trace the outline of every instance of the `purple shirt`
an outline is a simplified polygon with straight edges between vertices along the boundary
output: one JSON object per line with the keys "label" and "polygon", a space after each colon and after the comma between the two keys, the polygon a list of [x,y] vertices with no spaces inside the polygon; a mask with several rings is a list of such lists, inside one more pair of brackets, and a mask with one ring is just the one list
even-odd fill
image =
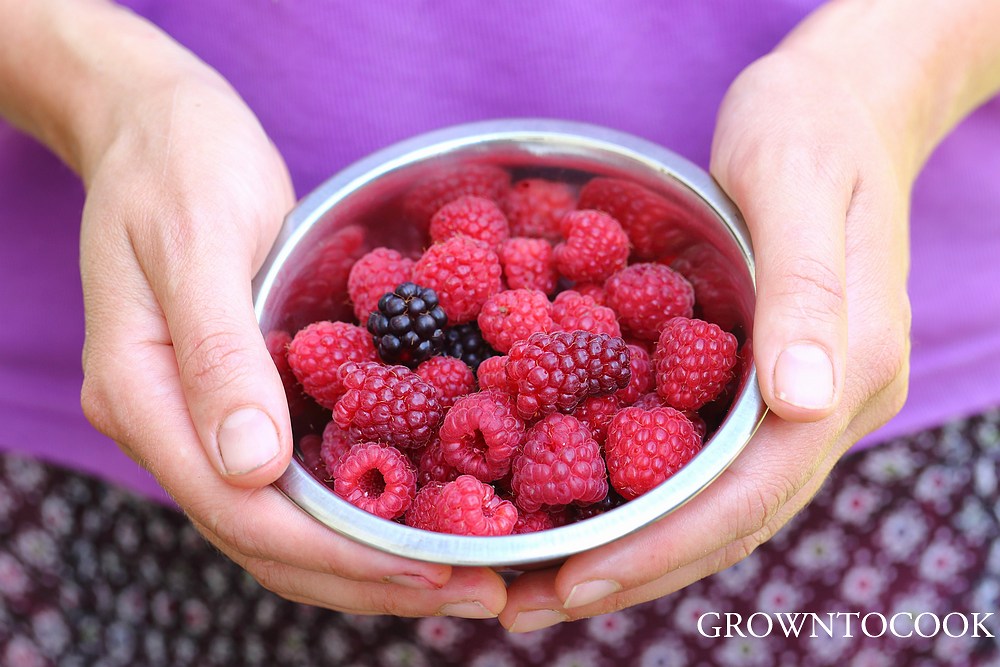
{"label": "purple shirt", "polygon": [[[397,140],[450,124],[499,117],[554,117],[600,124],[647,137],[707,167],[716,110],[729,83],[749,63],[766,53],[818,3],[813,0],[742,3],[690,0],[661,4],[640,0],[617,3],[612,16],[604,4],[589,0],[422,3],[180,0],[168,3],[147,0],[128,3],[220,71],[247,100],[287,160],[300,197],[345,165]],[[74,176],[41,147],[0,123],[0,289],[3,317],[0,326],[0,448],[21,450],[116,481],[157,497],[164,497],[150,477],[86,422],[79,407],[80,357],[84,328],[78,269],[78,229],[84,192]],[[911,293],[914,319],[910,397],[901,414],[865,442],[879,441],[1000,403],[1000,101],[995,100],[966,120],[934,154],[915,187],[913,200]]]}

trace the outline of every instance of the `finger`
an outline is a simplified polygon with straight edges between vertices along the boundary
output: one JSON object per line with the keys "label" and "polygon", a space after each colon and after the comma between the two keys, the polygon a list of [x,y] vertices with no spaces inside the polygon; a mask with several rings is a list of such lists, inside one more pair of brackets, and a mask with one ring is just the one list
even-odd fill
{"label": "finger", "polygon": [[735,166],[715,168],[721,183],[743,213],[752,237],[756,265],[757,299],[753,336],[755,360],[759,370],[760,388],[768,406],[783,419],[807,422],[829,416],[839,402],[843,390],[847,349],[847,335],[845,222],[854,186],[854,174],[837,166],[837,161],[814,147],[789,149],[760,150]]}

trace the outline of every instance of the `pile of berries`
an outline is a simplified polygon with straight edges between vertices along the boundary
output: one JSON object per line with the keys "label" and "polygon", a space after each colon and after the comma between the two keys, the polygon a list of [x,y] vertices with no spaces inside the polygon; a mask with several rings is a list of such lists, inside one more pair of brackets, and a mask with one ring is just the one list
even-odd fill
{"label": "pile of berries", "polygon": [[714,311],[699,303],[697,291],[715,295],[714,285],[675,267],[698,266],[684,250],[693,243],[677,232],[677,209],[669,201],[634,183],[598,177],[579,187],[534,177],[514,182],[505,170],[483,165],[445,173],[411,191],[400,208],[426,237],[422,254],[412,258],[386,246],[367,250],[352,261],[345,283],[354,321],[314,321],[295,332],[272,331],[267,339],[293,409],[325,409],[322,432],[296,433],[305,464],[342,498],[378,516],[426,530],[469,535],[505,535],[553,528],[607,511],[656,487],[694,457],[731,403],[739,370],[738,337],[698,315]]}

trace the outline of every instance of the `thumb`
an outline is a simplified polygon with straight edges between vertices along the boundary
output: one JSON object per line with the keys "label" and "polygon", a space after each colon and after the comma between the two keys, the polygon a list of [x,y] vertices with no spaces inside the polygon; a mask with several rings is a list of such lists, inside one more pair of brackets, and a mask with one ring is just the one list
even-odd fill
{"label": "thumb", "polygon": [[[845,227],[854,184],[847,172],[804,167],[801,160],[775,153],[750,168],[725,173],[720,181],[745,216],[752,240],[756,262],[757,298],[753,336],[754,354],[764,401],[780,418],[793,421],[814,421],[830,415],[841,399],[845,373],[847,338]],[[806,159],[808,165],[825,164],[820,160]]]}

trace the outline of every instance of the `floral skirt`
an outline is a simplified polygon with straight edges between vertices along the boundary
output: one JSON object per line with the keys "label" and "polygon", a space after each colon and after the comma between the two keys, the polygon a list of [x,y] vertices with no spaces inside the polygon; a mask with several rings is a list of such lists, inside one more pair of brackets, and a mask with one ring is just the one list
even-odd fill
{"label": "floral skirt", "polygon": [[[1000,628],[996,613],[1000,608],[1000,410],[849,455],[839,464],[815,500],[772,539],[739,564],[662,599],[616,613],[520,635],[508,634],[497,622],[434,617],[419,619],[346,615],[288,602],[265,590],[201,539],[180,514],[90,478],[16,455],[0,455],[0,666],[42,666],[277,665],[514,667],[533,664],[550,667],[714,665],[1000,665]],[[923,628],[896,624],[885,632],[884,621],[906,612],[925,615]],[[797,637],[780,621],[795,612],[811,612]],[[835,631],[824,630],[833,617],[841,620]],[[934,620],[947,622],[934,633]]]}

